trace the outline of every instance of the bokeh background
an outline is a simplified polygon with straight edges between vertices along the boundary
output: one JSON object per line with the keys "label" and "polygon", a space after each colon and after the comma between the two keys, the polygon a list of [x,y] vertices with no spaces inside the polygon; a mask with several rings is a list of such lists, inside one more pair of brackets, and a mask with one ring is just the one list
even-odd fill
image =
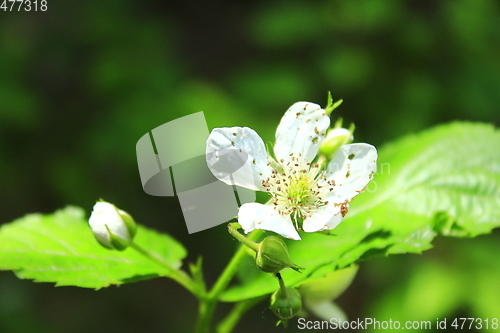
{"label": "bokeh background", "polygon": [[[499,123],[500,89],[500,4],[495,0],[333,1],[133,1],[129,0],[89,1],[49,0],[46,12],[0,12],[0,224],[32,212],[50,213],[69,204],[83,207],[89,212],[96,199],[103,198],[130,212],[136,219],[146,225],[171,234],[190,250],[188,262],[203,254],[207,281],[213,282],[237,245],[221,226],[189,236],[176,198],[149,197],[142,190],[135,155],[135,144],[140,137],[160,124],[203,110],[209,127],[248,126],[259,132],[266,142],[273,142],[274,130],[286,108],[300,99],[325,105],[327,90],[345,101],[335,114],[356,125],[355,140],[380,145],[400,136],[455,119]],[[435,248],[423,254],[376,259],[363,263],[352,287],[338,301],[350,318],[367,317],[416,320],[463,317],[500,317],[499,256],[499,232],[469,240],[437,238]],[[0,272],[0,332],[190,332],[196,315],[196,303],[187,292],[169,280],[153,280],[97,291],[35,283],[18,279],[10,272]],[[275,317],[263,302],[247,315],[235,332],[283,331],[274,327]],[[294,320],[287,332],[299,331]],[[221,305],[218,314],[228,310],[228,306]]]}

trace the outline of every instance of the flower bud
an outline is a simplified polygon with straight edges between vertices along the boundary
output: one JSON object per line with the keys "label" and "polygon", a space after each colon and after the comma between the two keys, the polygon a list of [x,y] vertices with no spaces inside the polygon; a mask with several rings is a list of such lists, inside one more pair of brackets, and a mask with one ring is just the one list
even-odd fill
{"label": "flower bud", "polygon": [[131,216],[127,212],[120,210],[112,204],[104,201],[99,201],[94,205],[92,213],[89,219],[89,224],[96,239],[101,245],[109,249],[115,249],[121,251],[127,248],[130,242],[135,235],[137,227],[135,222]]}
{"label": "flower bud", "polygon": [[270,273],[277,273],[284,268],[289,267],[297,271],[298,271],[302,268],[291,262],[285,242],[279,237],[273,236],[269,236],[264,239],[259,245],[256,257],[256,264],[262,271]]}
{"label": "flower bud", "polygon": [[345,128],[334,128],[329,130],[326,137],[320,146],[319,151],[320,154],[325,155],[328,159],[332,158],[340,147],[353,141],[353,136],[351,131]]}
{"label": "flower bud", "polygon": [[284,288],[281,288],[272,294],[270,301],[270,307],[272,310],[280,319],[285,320],[289,319],[293,317],[301,310],[302,306],[302,301],[301,296],[298,290],[292,287],[288,287]]}

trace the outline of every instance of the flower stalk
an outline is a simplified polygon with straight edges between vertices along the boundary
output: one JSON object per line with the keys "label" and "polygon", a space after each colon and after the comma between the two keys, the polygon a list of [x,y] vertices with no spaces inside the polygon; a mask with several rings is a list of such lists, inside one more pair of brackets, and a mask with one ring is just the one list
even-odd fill
{"label": "flower stalk", "polygon": [[[212,288],[205,297],[200,299],[199,312],[198,320],[196,324],[195,331],[197,333],[208,333],[215,308],[220,296],[236,273],[241,263],[247,254],[247,246],[242,244],[235,253],[226,267],[217,280]],[[258,239],[264,233],[260,230],[257,230],[249,235],[248,240],[252,242]]]}
{"label": "flower stalk", "polygon": [[170,278],[176,281],[190,292],[195,296],[198,297],[202,296],[197,289],[192,279],[183,271],[174,268],[167,263],[158,258],[151,253],[146,250],[142,247],[134,242],[130,242],[129,245],[131,248],[138,252],[142,255],[161,266],[167,270]]}

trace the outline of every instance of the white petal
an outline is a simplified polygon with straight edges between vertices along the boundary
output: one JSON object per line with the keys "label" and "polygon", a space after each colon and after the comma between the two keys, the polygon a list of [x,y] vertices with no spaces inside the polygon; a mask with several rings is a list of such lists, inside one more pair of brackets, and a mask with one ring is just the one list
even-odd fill
{"label": "white petal", "polygon": [[325,230],[329,230],[333,229],[338,226],[341,222],[343,218],[342,211],[342,205],[338,204],[328,203],[327,205],[323,206],[312,212],[312,215],[304,219],[302,228],[306,232],[313,232]]}
{"label": "white petal", "polygon": [[210,133],[206,147],[207,163],[214,176],[230,185],[236,185],[254,190],[265,190],[262,185],[262,181],[268,178],[271,172],[271,168],[268,165],[267,153],[263,142],[259,135],[252,129],[245,127],[233,127],[231,128],[216,128]]}
{"label": "white petal", "polygon": [[323,199],[332,202],[340,203],[345,201],[349,202],[353,197],[362,192],[371,180],[377,168],[376,162],[377,160],[377,152],[374,146],[363,143],[355,143],[342,146],[327,167],[326,176],[328,180],[335,180],[334,190]]}
{"label": "white petal", "polygon": [[330,124],[330,120],[326,113],[319,105],[306,102],[298,102],[291,106],[286,112],[281,120],[276,132],[276,141],[274,151],[277,159],[287,161],[291,159],[290,154],[294,154],[295,158],[300,155],[308,162],[311,162],[316,155],[320,145],[326,135],[326,131]]}
{"label": "white petal", "polygon": [[281,215],[275,210],[273,206],[265,205],[257,203],[246,203],[240,207],[238,215],[238,222],[246,233],[248,233],[256,229],[266,230],[275,232],[286,238],[297,240],[301,239],[292,222],[289,215]]}
{"label": "white petal", "polygon": [[110,236],[108,230],[118,237],[126,240],[130,240],[130,236],[125,224],[116,207],[108,202],[97,202],[94,206],[89,220],[89,224],[93,232],[100,241],[104,244],[110,245]]}

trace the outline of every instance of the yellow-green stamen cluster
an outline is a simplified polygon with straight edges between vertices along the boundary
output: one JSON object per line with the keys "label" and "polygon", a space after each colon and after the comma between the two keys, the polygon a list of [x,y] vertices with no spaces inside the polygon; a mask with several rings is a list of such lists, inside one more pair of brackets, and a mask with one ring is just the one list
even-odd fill
{"label": "yellow-green stamen cluster", "polygon": [[332,180],[327,180],[323,172],[318,164],[312,164],[304,160],[301,154],[296,157],[291,154],[288,162],[282,159],[277,163],[277,168],[273,168],[271,175],[261,183],[272,196],[271,203],[281,215],[290,215],[294,218],[296,223],[298,218],[307,218],[315,210],[329,202],[323,200],[327,194],[334,190],[335,182]]}

